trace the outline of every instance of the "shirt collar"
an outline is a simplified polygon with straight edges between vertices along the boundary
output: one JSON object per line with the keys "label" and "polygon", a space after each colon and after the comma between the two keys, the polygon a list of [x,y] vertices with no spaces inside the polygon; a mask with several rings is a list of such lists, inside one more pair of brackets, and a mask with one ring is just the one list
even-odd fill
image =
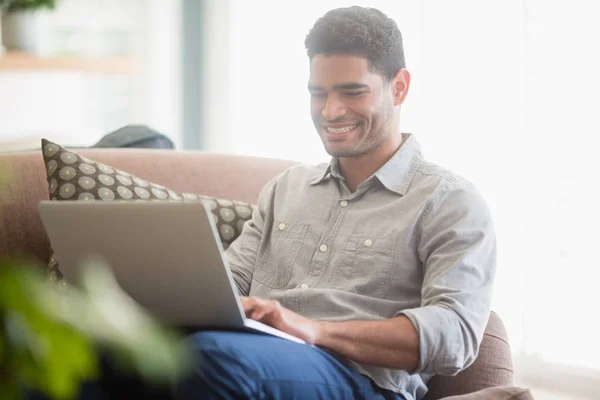
{"label": "shirt collar", "polygon": [[310,185],[315,185],[320,183],[331,177],[333,177],[342,180],[343,178],[339,170],[339,158],[333,157],[328,164],[323,172],[319,173],[312,178],[309,182]]}
{"label": "shirt collar", "polygon": [[417,170],[423,161],[423,157],[420,145],[413,134],[403,134],[404,138],[404,142],[395,154],[374,174],[387,189],[404,196],[408,190],[410,184],[415,175]]}
{"label": "shirt collar", "polygon": [[[423,159],[421,148],[413,134],[403,134],[404,138],[403,143],[395,154],[373,175],[389,190],[401,195],[405,195],[414,176]],[[331,177],[342,179],[339,169],[339,158],[333,157],[329,164],[323,172],[318,174],[309,181],[310,185],[315,185],[320,183]]]}

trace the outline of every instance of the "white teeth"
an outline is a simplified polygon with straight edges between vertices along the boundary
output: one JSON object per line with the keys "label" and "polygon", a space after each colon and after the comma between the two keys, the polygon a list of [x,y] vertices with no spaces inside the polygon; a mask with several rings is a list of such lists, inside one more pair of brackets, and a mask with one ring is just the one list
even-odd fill
{"label": "white teeth", "polygon": [[326,129],[329,133],[340,134],[344,133],[349,132],[354,129],[359,125],[357,124],[356,124],[351,126],[340,128],[335,129],[337,128],[326,127]]}

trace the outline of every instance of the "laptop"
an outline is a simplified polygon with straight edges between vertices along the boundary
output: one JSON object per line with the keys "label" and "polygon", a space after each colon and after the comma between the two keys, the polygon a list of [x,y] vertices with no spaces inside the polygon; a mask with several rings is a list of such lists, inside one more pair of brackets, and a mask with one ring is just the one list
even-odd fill
{"label": "laptop", "polygon": [[84,263],[91,258],[104,260],[111,269],[118,283],[125,292],[152,315],[170,325],[203,329],[225,329],[246,330],[274,335],[300,343],[306,343],[298,338],[254,320],[246,318],[237,289],[218,234],[213,215],[208,205],[200,201],[188,202],[154,201],[124,201],[102,202],[70,201],[42,201],[39,205],[39,213],[65,280],[74,285],[78,284],[80,272]]}

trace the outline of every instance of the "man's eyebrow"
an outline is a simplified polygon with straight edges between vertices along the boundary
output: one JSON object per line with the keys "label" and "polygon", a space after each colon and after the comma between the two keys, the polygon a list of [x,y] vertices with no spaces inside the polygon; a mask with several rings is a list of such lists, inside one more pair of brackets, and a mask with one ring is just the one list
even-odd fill
{"label": "man's eyebrow", "polygon": [[367,89],[370,87],[369,86],[365,84],[355,83],[348,83],[346,84],[342,84],[336,85],[332,88],[337,91],[342,90],[350,90],[363,89]]}
{"label": "man's eyebrow", "polygon": [[[333,90],[335,91],[346,90],[369,89],[369,85],[357,83],[347,83],[345,84],[340,84],[333,86]],[[308,90],[311,91],[321,91],[325,89],[321,86],[308,84]]]}

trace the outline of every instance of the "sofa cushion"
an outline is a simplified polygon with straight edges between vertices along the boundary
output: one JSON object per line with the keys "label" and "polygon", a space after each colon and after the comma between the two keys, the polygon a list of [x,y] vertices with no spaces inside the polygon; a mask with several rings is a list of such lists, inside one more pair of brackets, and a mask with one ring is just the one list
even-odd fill
{"label": "sofa cushion", "polygon": [[[42,151],[47,177],[50,200],[58,201],[166,200],[177,201],[206,201],[209,205],[216,223],[222,244],[226,249],[234,241],[241,232],[244,223],[251,218],[253,207],[250,203],[233,200],[216,198],[192,193],[177,193],[170,189],[159,184],[147,181],[130,173],[84,157],[55,143],[42,139]],[[62,279],[59,266],[53,254],[48,263],[48,272],[51,280],[58,281]]]}

